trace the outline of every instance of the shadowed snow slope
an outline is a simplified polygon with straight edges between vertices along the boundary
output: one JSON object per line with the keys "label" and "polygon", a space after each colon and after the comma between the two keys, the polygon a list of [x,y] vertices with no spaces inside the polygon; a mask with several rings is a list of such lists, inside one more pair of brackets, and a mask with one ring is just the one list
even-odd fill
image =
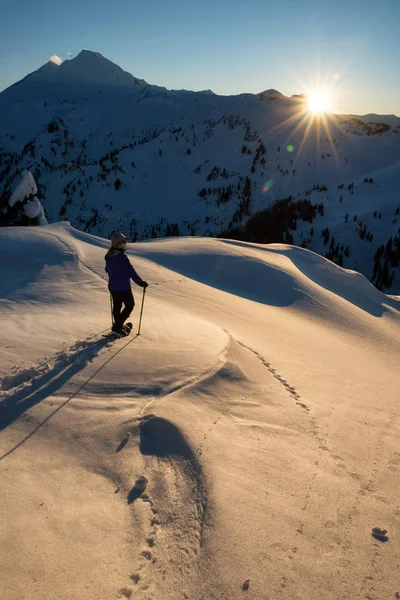
{"label": "shadowed snow slope", "polygon": [[[141,277],[151,283],[146,293],[132,284],[136,301],[131,337],[113,340],[101,336],[110,327],[110,304],[103,263],[108,241],[76,230],[65,223],[33,228],[0,228],[0,273],[2,342],[0,348],[0,598],[50,600],[136,598],[140,600],[240,600],[246,589],[249,599],[335,600],[367,597],[386,600],[398,592],[399,531],[398,482],[400,468],[398,403],[399,395],[400,301],[376,291],[361,274],[342,269],[309,251],[285,245],[260,245],[205,238],[174,238],[129,245],[127,254]],[[372,535],[376,527],[387,530],[381,540]],[[143,299],[141,335],[136,334]]]}
{"label": "shadowed snow slope", "polygon": [[380,316],[387,310],[393,309],[397,312],[400,307],[400,302],[392,299],[380,292],[358,273],[341,268],[324,258],[312,252],[297,247],[278,244],[263,245],[238,242],[230,240],[211,240],[186,238],[186,242],[168,239],[152,242],[148,245],[138,244],[138,255],[152,257],[160,263],[174,270],[208,285],[245,298],[273,306],[284,306],[301,305],[304,311],[312,312],[318,302],[328,309],[341,299],[374,316]]}

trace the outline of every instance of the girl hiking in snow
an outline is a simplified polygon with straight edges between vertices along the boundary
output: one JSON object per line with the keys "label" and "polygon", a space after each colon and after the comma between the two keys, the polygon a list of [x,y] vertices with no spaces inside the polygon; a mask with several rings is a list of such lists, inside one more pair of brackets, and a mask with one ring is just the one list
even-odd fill
{"label": "girl hiking in snow", "polygon": [[128,335],[132,325],[128,328],[124,324],[134,308],[134,300],[131,288],[130,279],[143,288],[147,287],[148,283],[142,280],[136,272],[125,253],[127,246],[127,240],[123,233],[114,233],[111,237],[111,247],[108,251],[105,257],[106,265],[105,270],[109,276],[109,281],[108,288],[112,297],[113,310],[112,308],[114,322],[112,326],[112,331],[122,335]]}

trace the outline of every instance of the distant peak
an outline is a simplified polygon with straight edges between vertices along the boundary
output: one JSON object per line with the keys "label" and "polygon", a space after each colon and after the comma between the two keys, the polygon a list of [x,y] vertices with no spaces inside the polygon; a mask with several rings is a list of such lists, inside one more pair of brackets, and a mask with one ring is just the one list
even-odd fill
{"label": "distant peak", "polygon": [[101,53],[93,51],[87,49],[83,49],[77,56],[76,58],[83,57],[95,57],[99,58],[104,59],[104,57]]}
{"label": "distant peak", "polygon": [[268,97],[271,96],[276,96],[283,97],[283,94],[278,91],[275,89],[269,89],[262,92],[263,95]]}
{"label": "distant peak", "polygon": [[58,69],[60,65],[51,60],[50,60],[42,66],[38,71],[50,70],[54,70]]}
{"label": "distant peak", "polygon": [[198,94],[217,95],[210,89],[197,91],[184,89],[173,89],[170,91],[175,92],[182,94]]}
{"label": "distant peak", "polygon": [[135,86],[139,84],[144,85],[145,81],[139,80],[105,57],[99,52],[83,49],[77,56],[63,62],[60,67],[60,76],[70,83],[89,85],[102,85],[106,86],[115,85]]}
{"label": "distant peak", "polygon": [[264,91],[263,91],[258,94],[257,95],[260,100],[265,100],[269,102],[273,101],[277,101],[286,98],[283,94],[278,91],[274,89],[269,89]]}

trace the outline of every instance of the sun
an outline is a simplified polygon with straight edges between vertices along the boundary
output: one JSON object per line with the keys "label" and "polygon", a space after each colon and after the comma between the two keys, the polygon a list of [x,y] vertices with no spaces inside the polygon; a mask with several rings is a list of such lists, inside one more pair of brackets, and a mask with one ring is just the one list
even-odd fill
{"label": "sun", "polygon": [[308,94],[308,106],[310,111],[316,113],[316,112],[320,113],[329,111],[330,107],[330,98],[328,93],[322,90],[314,91]]}

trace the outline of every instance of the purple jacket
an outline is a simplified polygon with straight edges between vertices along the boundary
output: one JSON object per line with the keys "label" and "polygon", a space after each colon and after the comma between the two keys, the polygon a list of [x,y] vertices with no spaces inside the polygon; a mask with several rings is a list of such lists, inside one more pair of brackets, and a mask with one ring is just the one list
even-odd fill
{"label": "purple jacket", "polygon": [[123,250],[111,248],[107,253],[105,257],[106,265],[105,270],[109,276],[109,282],[108,287],[111,292],[121,292],[130,290],[131,287],[130,280],[131,279],[138,285],[143,287],[143,281],[136,272]]}

